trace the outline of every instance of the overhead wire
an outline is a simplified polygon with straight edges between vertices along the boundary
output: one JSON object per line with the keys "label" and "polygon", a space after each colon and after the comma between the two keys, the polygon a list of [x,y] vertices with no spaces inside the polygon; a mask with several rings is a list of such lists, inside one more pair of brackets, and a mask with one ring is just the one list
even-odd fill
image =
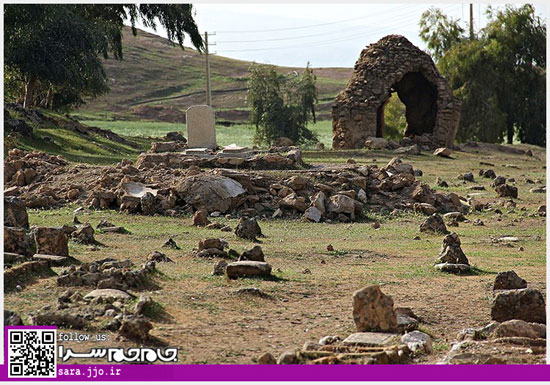
{"label": "overhead wire", "polygon": [[[313,28],[317,27],[322,26],[337,24],[344,22],[359,20],[369,17],[373,17],[373,14],[369,14],[371,15],[347,19],[331,22],[311,25],[295,27],[289,27],[273,29],[251,30],[247,30],[217,31],[219,33],[257,33],[272,32],[287,31],[292,30]],[[410,9],[416,6],[406,6]],[[383,13],[382,11],[378,13]],[[374,13],[375,16],[377,13]],[[388,11],[383,11],[386,12]]]}
{"label": "overhead wire", "polygon": [[[281,46],[256,48],[234,49],[219,49],[219,51],[226,52],[245,52],[262,51],[275,50],[308,46],[312,44],[321,45],[334,42],[354,40],[352,39],[364,35],[364,33],[359,33],[347,34],[342,36],[334,37],[334,33],[326,33],[322,35],[332,36],[334,38],[327,40],[327,39],[315,41],[303,42],[299,44]],[[393,18],[391,25],[387,25],[376,29],[376,32],[396,29],[396,25],[401,25],[403,22],[417,16],[405,15],[401,15],[401,17]],[[373,28],[372,26],[358,26],[353,29],[368,29]]]}

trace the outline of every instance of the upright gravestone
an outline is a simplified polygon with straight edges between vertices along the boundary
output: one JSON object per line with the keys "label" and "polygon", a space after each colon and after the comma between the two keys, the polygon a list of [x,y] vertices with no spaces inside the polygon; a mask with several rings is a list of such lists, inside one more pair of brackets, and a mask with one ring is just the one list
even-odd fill
{"label": "upright gravestone", "polygon": [[210,107],[206,105],[196,105],[188,108],[186,112],[186,117],[188,144],[188,148],[216,148],[215,123],[215,117],[214,110]]}

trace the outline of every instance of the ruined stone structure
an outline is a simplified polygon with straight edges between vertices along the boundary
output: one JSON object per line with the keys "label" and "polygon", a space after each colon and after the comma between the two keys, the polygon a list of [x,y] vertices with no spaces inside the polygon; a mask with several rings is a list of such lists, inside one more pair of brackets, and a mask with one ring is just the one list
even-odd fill
{"label": "ruined stone structure", "polygon": [[404,136],[413,137],[427,134],[433,143],[439,146],[452,146],[454,141],[460,117],[460,101],[453,96],[447,80],[440,75],[430,56],[415,46],[403,36],[389,35],[364,49],[355,65],[353,74],[345,90],[338,94],[333,105],[333,148],[363,148],[367,137],[384,137],[384,109],[392,93],[396,92],[401,101],[405,104],[407,125]]}

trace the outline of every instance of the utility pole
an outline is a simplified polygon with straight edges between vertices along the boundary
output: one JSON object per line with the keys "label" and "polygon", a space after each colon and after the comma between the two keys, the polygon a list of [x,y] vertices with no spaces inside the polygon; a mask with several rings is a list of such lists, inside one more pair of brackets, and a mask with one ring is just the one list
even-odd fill
{"label": "utility pole", "polygon": [[[216,43],[211,43],[209,44],[208,39],[208,32],[205,32],[204,35],[205,50],[206,72],[206,102],[208,106],[212,106],[211,89],[210,74],[209,53],[209,45],[216,45],[214,44]],[[210,34],[215,36],[215,33]]]}
{"label": "utility pole", "polygon": [[473,5],[474,4],[470,3],[470,40],[473,40],[474,38],[474,34],[473,17]]}

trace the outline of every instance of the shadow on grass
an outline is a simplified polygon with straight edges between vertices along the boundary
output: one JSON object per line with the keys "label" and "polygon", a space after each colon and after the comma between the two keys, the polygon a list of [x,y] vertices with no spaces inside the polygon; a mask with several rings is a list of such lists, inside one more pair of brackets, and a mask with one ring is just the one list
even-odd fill
{"label": "shadow on grass", "polygon": [[235,280],[239,279],[240,280],[250,280],[248,279],[265,281],[278,282],[285,282],[289,281],[289,279],[280,277],[273,275],[269,275],[271,276],[256,276],[240,277],[230,280]]}
{"label": "shadow on grass", "polygon": [[163,305],[156,301],[154,301],[144,309],[143,314],[147,317],[157,322],[162,323],[174,323],[174,317],[168,313],[165,309]]}

